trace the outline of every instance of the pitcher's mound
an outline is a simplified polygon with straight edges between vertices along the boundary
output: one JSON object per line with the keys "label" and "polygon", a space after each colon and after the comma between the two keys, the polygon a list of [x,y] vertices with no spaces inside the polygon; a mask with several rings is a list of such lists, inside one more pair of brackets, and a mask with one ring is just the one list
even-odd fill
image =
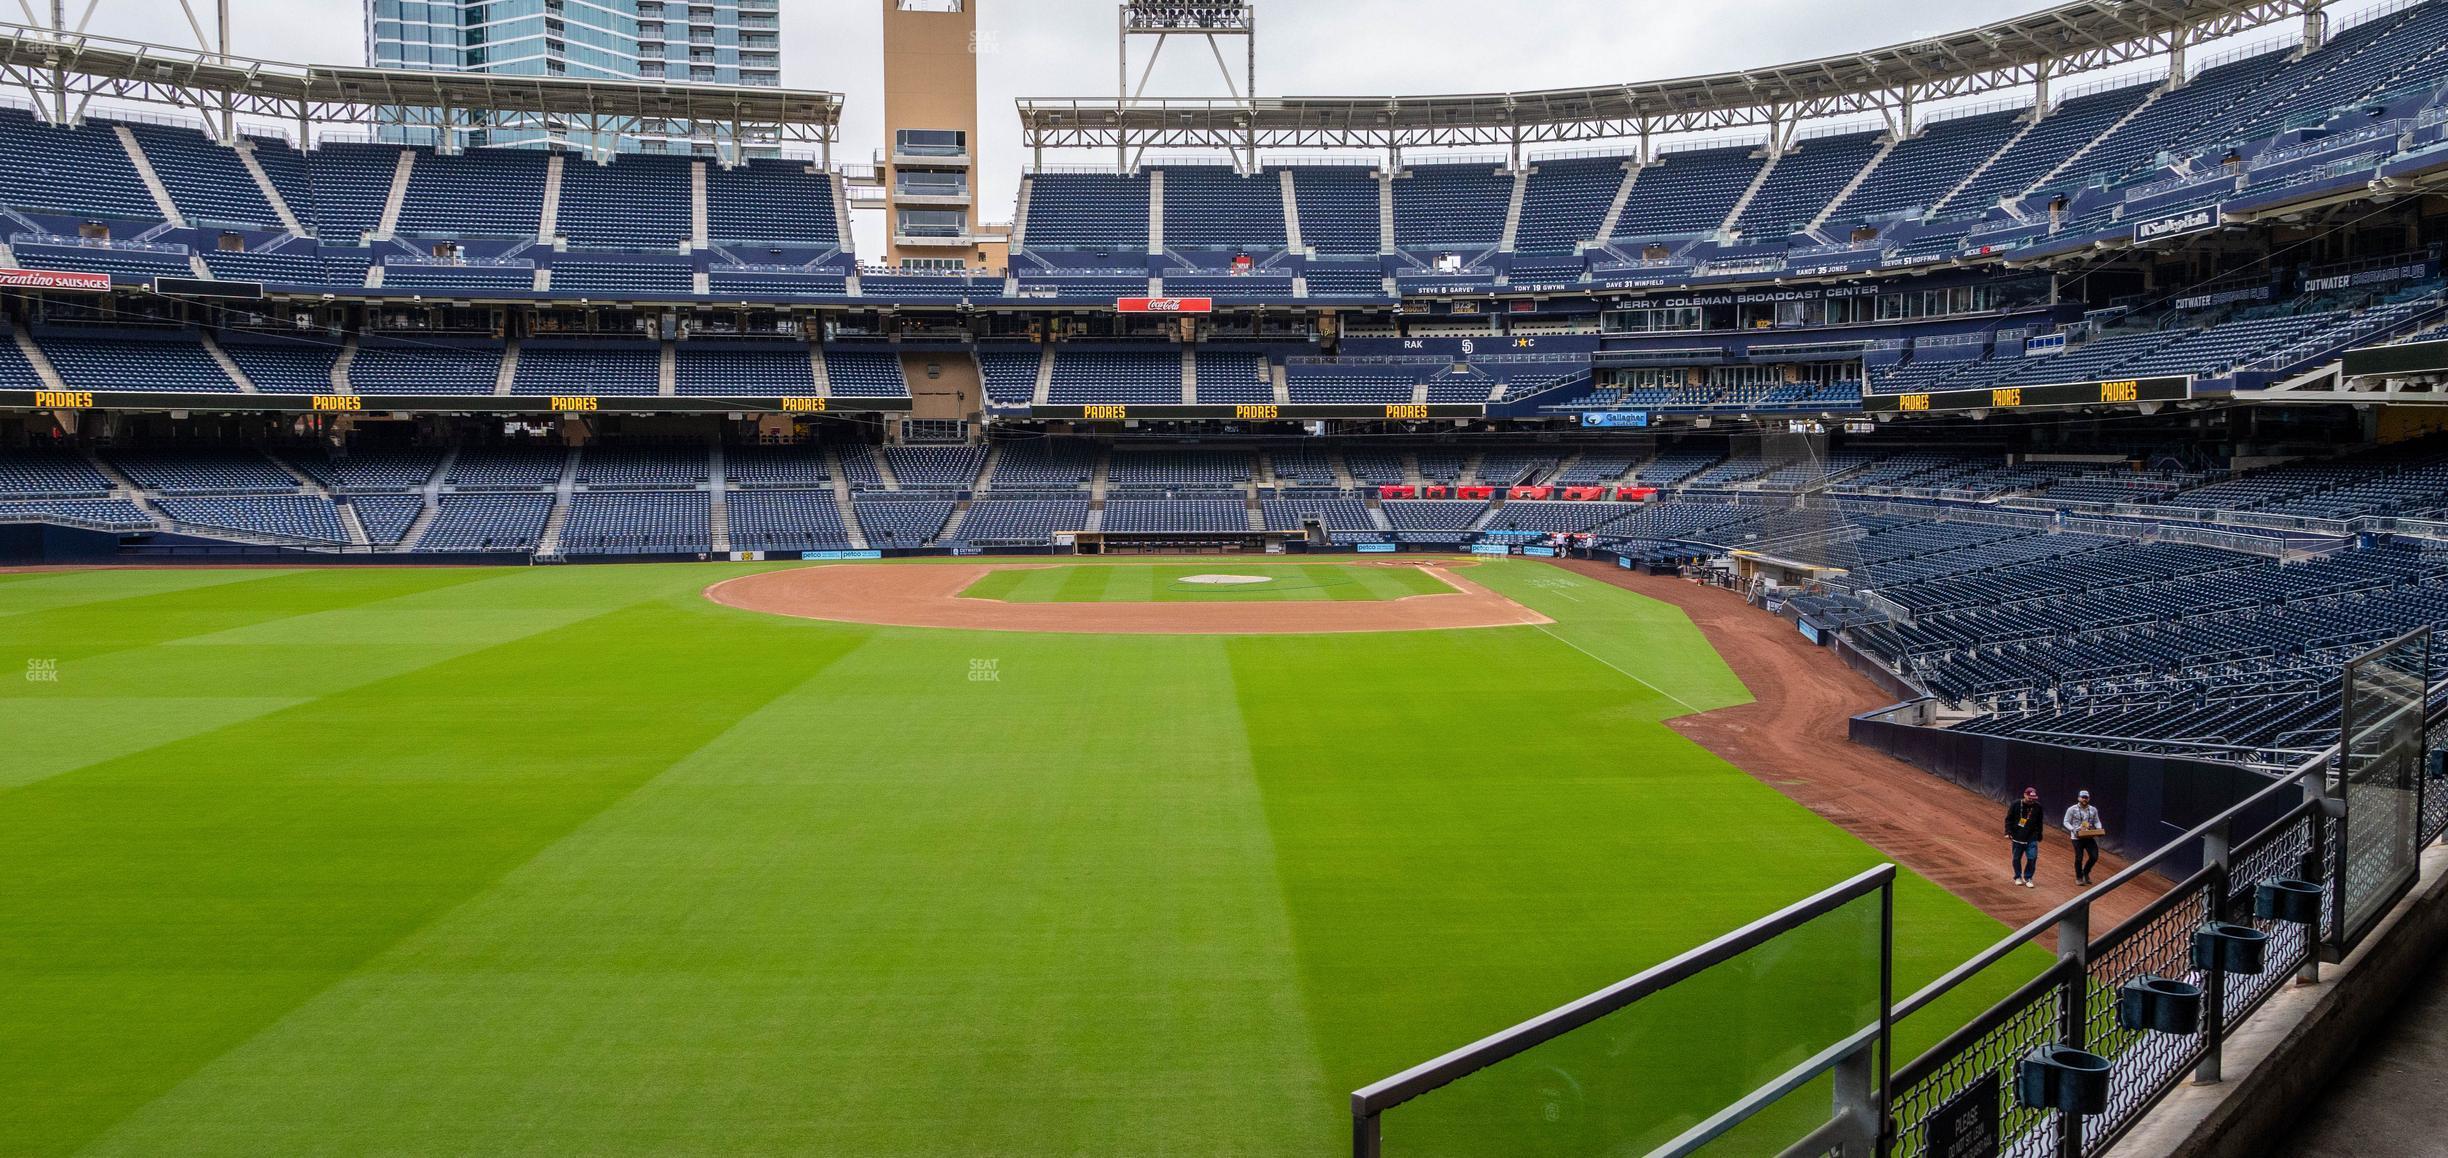
{"label": "pitcher's mound", "polygon": [[[705,595],[716,602],[751,611],[830,621],[894,626],[1047,633],[1224,634],[1295,634],[1409,631],[1539,625],[1553,620],[1434,564],[1427,567],[1455,591],[1385,601],[1126,603],[1015,603],[957,597],[989,572],[1028,564],[866,565],[852,564],[776,570],[732,579],[708,588]],[[1268,577],[1221,574],[1195,577],[1234,585],[1271,582]]]}
{"label": "pitcher's mound", "polygon": [[1263,576],[1223,574],[1202,574],[1184,577],[1179,582],[1190,584],[1221,586],[1260,584],[1273,582],[1272,578]]}

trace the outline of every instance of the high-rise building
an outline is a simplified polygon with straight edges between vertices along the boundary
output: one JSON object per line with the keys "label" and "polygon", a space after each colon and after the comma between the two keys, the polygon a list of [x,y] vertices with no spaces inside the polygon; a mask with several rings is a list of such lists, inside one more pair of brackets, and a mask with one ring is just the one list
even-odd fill
{"label": "high-rise building", "polygon": [[[377,67],[515,75],[765,86],[780,85],[779,0],[366,0],[368,60]],[[617,133],[595,133],[594,128],[523,121],[491,124],[463,116],[453,128],[459,145],[469,147],[554,143],[581,147],[713,153],[717,146],[711,131],[692,138],[680,125],[622,125]],[[415,143],[440,143],[442,128],[414,113],[391,135]]]}

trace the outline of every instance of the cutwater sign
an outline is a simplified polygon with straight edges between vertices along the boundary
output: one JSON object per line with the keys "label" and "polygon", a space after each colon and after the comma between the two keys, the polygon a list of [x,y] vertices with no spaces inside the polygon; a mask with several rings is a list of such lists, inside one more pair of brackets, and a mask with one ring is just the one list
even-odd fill
{"label": "cutwater sign", "polygon": [[2211,231],[2221,227],[2224,218],[2220,209],[2216,205],[2138,222],[2134,229],[2134,241],[2141,243]]}

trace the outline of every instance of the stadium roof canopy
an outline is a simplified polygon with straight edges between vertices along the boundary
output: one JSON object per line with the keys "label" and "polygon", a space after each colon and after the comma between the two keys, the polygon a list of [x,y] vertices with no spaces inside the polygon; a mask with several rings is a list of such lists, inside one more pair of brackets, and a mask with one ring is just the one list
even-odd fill
{"label": "stadium roof canopy", "polygon": [[47,118],[63,121],[79,120],[93,97],[185,107],[206,115],[235,114],[295,122],[377,125],[402,123],[403,111],[512,114],[570,121],[634,119],[713,126],[750,126],[778,139],[827,143],[836,140],[844,98],[837,93],[768,87],[613,82],[596,80],[287,64],[11,23],[0,23],[0,84],[24,89]]}
{"label": "stadium roof canopy", "polygon": [[1386,97],[1130,100],[1023,99],[1017,104],[1027,148],[1392,148],[1500,145],[1632,137],[1765,126],[1773,130],[1807,120],[1869,112],[1895,114],[1925,103],[2026,86],[2155,56],[2322,10],[2326,0],[2077,0],[2013,19],[1919,41],[1771,67],[1669,80],[1512,93]]}

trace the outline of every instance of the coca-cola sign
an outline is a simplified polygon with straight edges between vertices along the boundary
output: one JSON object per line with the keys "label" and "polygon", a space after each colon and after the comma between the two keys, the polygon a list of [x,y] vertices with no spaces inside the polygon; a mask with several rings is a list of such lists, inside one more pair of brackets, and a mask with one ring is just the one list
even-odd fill
{"label": "coca-cola sign", "polygon": [[1212,313],[1213,299],[1204,297],[1131,297],[1118,299],[1116,310],[1126,313],[1198,314]]}

